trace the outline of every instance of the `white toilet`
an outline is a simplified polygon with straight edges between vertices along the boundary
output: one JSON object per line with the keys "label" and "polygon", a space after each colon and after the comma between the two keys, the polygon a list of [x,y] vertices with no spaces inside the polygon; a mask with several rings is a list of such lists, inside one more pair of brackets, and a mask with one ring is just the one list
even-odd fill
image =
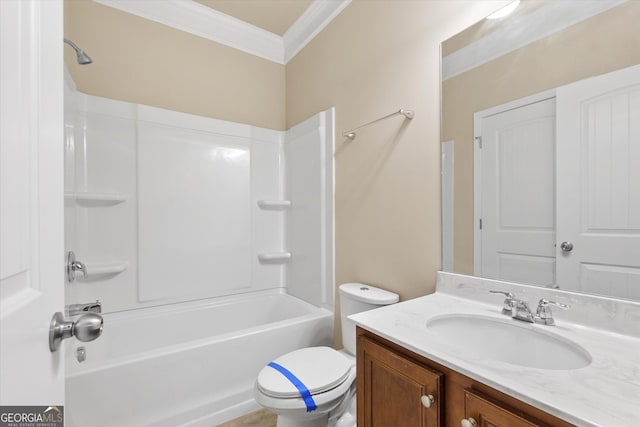
{"label": "white toilet", "polygon": [[328,347],[310,347],[291,352],[277,358],[260,371],[254,387],[254,397],[260,405],[278,415],[277,427],[356,427],[356,401],[355,397],[356,383],[356,371],[355,354],[356,350],[355,323],[347,318],[350,315],[397,302],[399,298],[397,294],[359,283],[348,283],[340,286],[340,309],[344,350],[337,351]]}

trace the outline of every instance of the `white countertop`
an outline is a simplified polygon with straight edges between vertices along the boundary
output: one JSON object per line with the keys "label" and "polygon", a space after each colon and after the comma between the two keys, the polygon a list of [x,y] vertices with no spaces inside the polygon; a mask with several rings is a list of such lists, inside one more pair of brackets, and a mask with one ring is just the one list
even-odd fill
{"label": "white countertop", "polygon": [[[525,295],[532,297],[544,296],[553,299],[578,304],[584,299],[609,300],[557,291],[473,278],[439,272],[438,289],[434,294],[350,316],[361,327],[423,356],[578,426],[625,427],[640,425],[640,339],[637,335],[619,333],[619,329],[626,330],[619,320],[620,312],[631,321],[637,320],[639,304],[616,301],[609,309],[613,312],[597,314],[612,322],[601,328],[573,322],[569,314],[556,315],[556,326],[532,324],[510,319],[501,314],[503,297],[491,295],[485,298],[486,288],[510,290],[518,297]],[[590,353],[592,360],[587,367],[571,370],[551,370],[531,368],[483,358],[464,352],[427,328],[426,323],[431,317],[455,313],[478,315],[516,322],[531,328],[538,328],[565,338],[581,346]],[[470,292],[467,280],[484,282]],[[584,311],[576,310],[578,320],[585,316]],[[484,301],[467,299],[473,295]],[[536,307],[532,299],[529,304]]]}

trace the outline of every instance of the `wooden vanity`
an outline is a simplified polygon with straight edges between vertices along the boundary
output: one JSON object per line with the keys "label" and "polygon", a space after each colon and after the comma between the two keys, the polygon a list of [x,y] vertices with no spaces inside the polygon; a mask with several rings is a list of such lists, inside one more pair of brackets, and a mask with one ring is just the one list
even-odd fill
{"label": "wooden vanity", "polygon": [[[359,427],[459,427],[531,427],[535,426],[626,427],[637,425],[637,413],[640,406],[640,344],[640,304],[595,296],[440,272],[435,293],[349,316],[357,324],[357,414]],[[543,298],[571,305],[571,310],[555,311],[556,326],[525,322],[503,315],[501,302],[490,290],[510,291],[523,300],[533,303]]]}
{"label": "wooden vanity", "polygon": [[358,327],[357,334],[357,409],[358,427],[433,427],[437,426],[456,427],[535,427],[550,426],[565,427],[573,425],[529,405],[385,339]]}

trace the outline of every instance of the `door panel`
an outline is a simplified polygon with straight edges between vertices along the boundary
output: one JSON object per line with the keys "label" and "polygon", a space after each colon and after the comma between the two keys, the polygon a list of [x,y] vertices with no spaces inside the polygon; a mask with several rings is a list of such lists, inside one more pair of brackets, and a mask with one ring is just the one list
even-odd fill
{"label": "door panel", "polygon": [[[557,130],[558,190],[557,195],[558,217],[558,283],[561,288],[625,298],[637,298],[640,293],[640,167],[640,65],[584,80],[559,88],[557,92],[558,118]],[[562,252],[559,247],[562,241],[571,241],[575,247],[569,252]]]}
{"label": "door panel", "polygon": [[[443,380],[442,374],[417,364],[386,348],[381,346],[359,335],[357,344],[358,368],[357,376],[358,380],[358,425],[369,427],[433,427],[440,426],[443,408],[441,403],[444,396],[442,389]],[[423,405],[423,396],[433,396],[433,403],[428,408]]]}
{"label": "door panel", "polygon": [[482,220],[481,239],[481,271],[475,273],[481,276],[494,279],[516,281],[547,286],[555,284],[555,253],[554,249],[555,223],[554,187],[555,183],[555,99],[548,99],[506,111],[481,119],[480,132],[482,146],[479,152],[481,159],[481,183],[476,183],[476,191],[480,191],[480,216]]}
{"label": "door panel", "polygon": [[62,353],[50,353],[48,341],[49,323],[54,312],[63,310],[63,277],[64,265],[63,242],[63,169],[62,40],[62,3],[58,1],[0,1],[0,195],[0,405],[64,405],[64,367]]}

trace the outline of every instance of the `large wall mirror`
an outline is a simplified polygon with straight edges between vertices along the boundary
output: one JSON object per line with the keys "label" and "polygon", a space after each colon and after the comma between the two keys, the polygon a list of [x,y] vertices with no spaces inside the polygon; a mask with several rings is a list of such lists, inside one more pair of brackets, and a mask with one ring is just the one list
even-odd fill
{"label": "large wall mirror", "polygon": [[496,20],[485,19],[442,43],[443,269],[453,272],[640,301],[640,64],[640,1],[608,0],[522,0],[512,15]]}

